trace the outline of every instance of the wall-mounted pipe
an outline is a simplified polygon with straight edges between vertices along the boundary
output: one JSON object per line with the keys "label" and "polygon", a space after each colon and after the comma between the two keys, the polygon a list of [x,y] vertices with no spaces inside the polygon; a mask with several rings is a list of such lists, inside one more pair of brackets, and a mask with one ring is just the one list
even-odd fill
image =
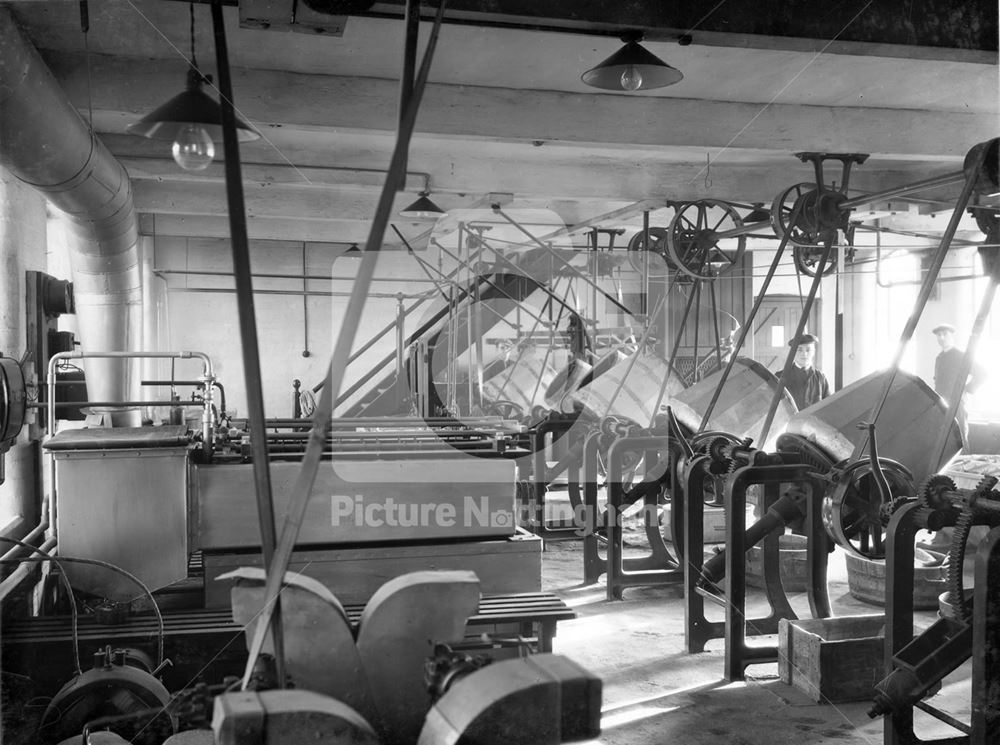
{"label": "wall-mounted pipe", "polygon": [[[24,563],[19,566],[6,578],[0,584],[0,604],[31,575],[35,564],[29,563]],[[55,538],[51,537],[46,540],[38,549],[47,553],[51,553],[58,543]]]}
{"label": "wall-mounted pipe", "polygon": [[[138,228],[128,174],[84,122],[35,49],[20,30],[8,8],[0,6],[0,163],[15,177],[43,193],[51,204],[64,213],[71,228],[71,253],[76,311],[83,349],[93,351],[131,351],[141,349],[141,277],[137,246]],[[129,398],[126,361],[107,359],[89,363],[88,385],[93,396],[102,399]],[[114,423],[139,424],[129,415]]]}

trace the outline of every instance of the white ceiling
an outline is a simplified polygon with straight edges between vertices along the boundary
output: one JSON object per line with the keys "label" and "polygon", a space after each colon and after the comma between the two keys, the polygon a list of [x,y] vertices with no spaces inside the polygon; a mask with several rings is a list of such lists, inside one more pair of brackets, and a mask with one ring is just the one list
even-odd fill
{"label": "white ceiling", "polygon": [[[871,192],[957,170],[970,147],[1000,132],[1000,96],[996,53],[923,47],[693,33],[692,45],[650,40],[645,46],[685,74],[675,86],[636,94],[611,94],[586,87],[579,75],[619,48],[614,36],[446,24],[442,30],[411,148],[408,186],[396,203],[407,204],[426,183],[443,208],[482,204],[490,192],[512,194],[514,206],[554,208],[568,223],[581,223],[637,202],[709,198],[769,204],[787,186],[812,179],[812,169],[792,156],[797,151],[870,152],[871,158],[853,171],[852,186]],[[242,146],[251,237],[363,241],[393,146],[404,32],[402,19],[349,17],[342,37],[240,27],[237,7],[225,7],[236,107],[263,133],[263,140]],[[126,126],[182,89],[189,43],[188,4],[166,0],[105,0],[90,3],[90,32],[83,37],[77,2],[26,0],[9,5],[75,104],[132,174],[138,210],[155,215],[157,230],[196,235],[225,234],[225,203],[221,167],[194,176],[176,169],[162,145],[125,134]],[[204,72],[216,72],[208,7],[196,5],[197,59]],[[642,222],[640,208],[609,223],[635,228]],[[959,187],[923,195],[947,201]],[[828,172],[828,180],[840,180],[839,167]]]}

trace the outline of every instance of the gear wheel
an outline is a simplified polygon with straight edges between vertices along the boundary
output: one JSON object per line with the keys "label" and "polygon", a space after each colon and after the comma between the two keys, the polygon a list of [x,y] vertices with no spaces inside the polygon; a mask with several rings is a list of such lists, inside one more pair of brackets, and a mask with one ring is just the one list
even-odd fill
{"label": "gear wheel", "polygon": [[911,503],[913,501],[908,497],[896,497],[881,507],[883,522],[887,524],[894,514],[897,511],[907,504]]}
{"label": "gear wheel", "polygon": [[951,545],[949,550],[947,582],[949,600],[958,620],[966,622],[971,621],[971,608],[965,596],[963,571],[967,540],[974,522],[974,512],[967,508],[960,513],[954,527]]}
{"label": "gear wheel", "polygon": [[925,506],[937,510],[951,508],[951,502],[944,496],[945,492],[956,491],[956,485],[952,479],[943,475],[932,475],[924,480],[918,492],[918,500]]}
{"label": "gear wheel", "polygon": [[785,433],[779,436],[776,445],[778,452],[790,452],[794,454],[806,465],[810,466],[823,473],[829,472],[833,468],[834,464],[832,460],[825,452],[812,442],[798,435]]}

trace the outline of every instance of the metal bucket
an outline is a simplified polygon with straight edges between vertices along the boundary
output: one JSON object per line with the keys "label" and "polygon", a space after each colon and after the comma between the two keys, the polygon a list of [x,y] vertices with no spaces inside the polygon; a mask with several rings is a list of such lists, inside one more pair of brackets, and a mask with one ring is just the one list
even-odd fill
{"label": "metal bucket", "polygon": [[[705,429],[722,431],[740,438],[758,438],[778,385],[778,378],[757,361],[741,357],[736,360]],[[697,432],[704,414],[722,378],[722,371],[718,371],[677,394],[670,403],[677,420],[692,432]],[[764,448],[770,449],[792,415],[796,414],[797,408],[788,391],[783,391]]]}
{"label": "metal bucket", "polygon": [[[584,407],[585,411],[600,419],[609,416],[614,416],[628,419],[642,426],[650,426],[655,413],[653,409],[659,396],[663,381],[667,379],[667,386],[660,405],[660,411],[665,410],[672,397],[683,389],[683,382],[670,371],[666,361],[654,353],[644,352],[620,360],[602,374],[595,376],[593,382],[568,395],[567,398]],[[595,374],[600,367],[599,362],[595,369]]]}
{"label": "metal bucket", "polygon": [[485,401],[509,401],[517,405],[525,412],[529,412],[534,405],[543,405],[546,392],[557,376],[552,354],[546,354],[546,349],[533,347],[524,350],[513,356],[503,371],[484,382],[482,392]]}
{"label": "metal bucket", "polygon": [[[942,399],[918,376],[899,370],[876,423],[879,456],[897,461],[910,470],[915,484],[919,484],[929,475],[935,473],[962,447],[960,431],[956,422],[946,423],[947,408]],[[836,462],[849,459],[857,443],[866,436],[866,431],[857,428],[858,423],[868,421],[874,406],[881,397],[888,371],[878,371],[856,381],[836,393],[796,414],[788,423],[786,432],[801,436],[819,446]],[[947,426],[951,429],[943,457],[939,462],[931,452],[942,429]]]}

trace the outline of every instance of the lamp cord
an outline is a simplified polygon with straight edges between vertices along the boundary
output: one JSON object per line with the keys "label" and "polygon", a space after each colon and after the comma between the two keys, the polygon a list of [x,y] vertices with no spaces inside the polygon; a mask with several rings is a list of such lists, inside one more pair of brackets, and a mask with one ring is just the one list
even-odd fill
{"label": "lamp cord", "polygon": [[194,4],[192,1],[189,5],[190,29],[190,65],[196,70],[198,70],[195,48],[195,23]]}

